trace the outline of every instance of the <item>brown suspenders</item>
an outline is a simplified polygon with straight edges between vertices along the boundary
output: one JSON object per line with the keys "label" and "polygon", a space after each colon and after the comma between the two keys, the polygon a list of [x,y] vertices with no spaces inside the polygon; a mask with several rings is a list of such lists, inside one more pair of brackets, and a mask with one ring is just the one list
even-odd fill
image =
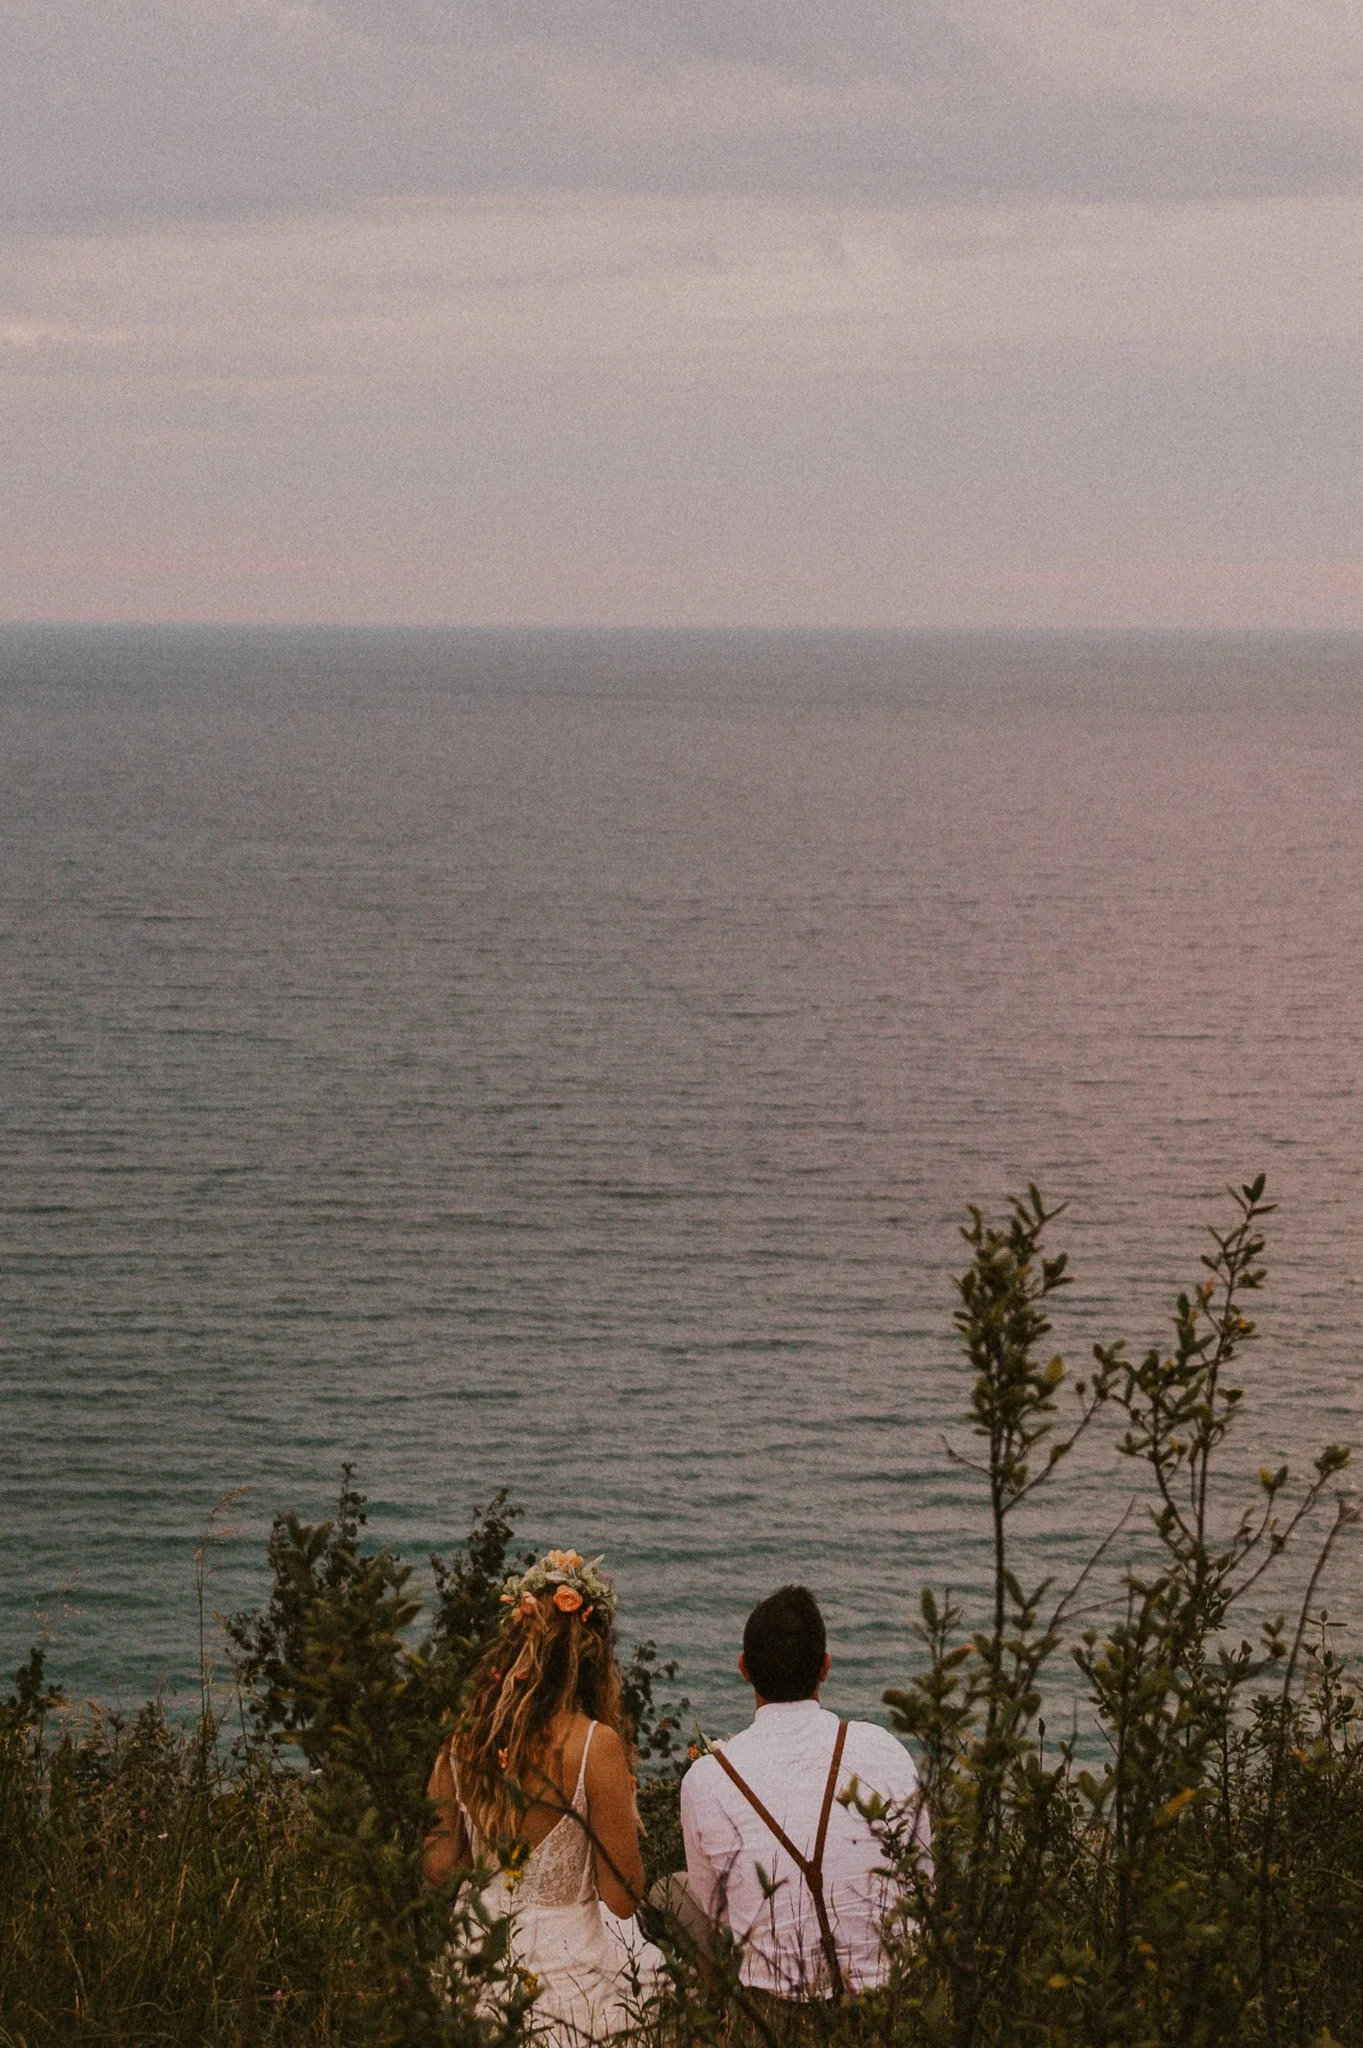
{"label": "brown suspenders", "polygon": [[827,1960],[834,1997],[843,1996],[845,1986],[824,1894],[822,1868],[826,1838],[848,1727],[847,1721],[839,1721],[812,1857],[804,1856],[721,1751],[714,1747],[709,1752],[756,1812],[800,1870],[813,1899],[819,1924],[822,1947]]}

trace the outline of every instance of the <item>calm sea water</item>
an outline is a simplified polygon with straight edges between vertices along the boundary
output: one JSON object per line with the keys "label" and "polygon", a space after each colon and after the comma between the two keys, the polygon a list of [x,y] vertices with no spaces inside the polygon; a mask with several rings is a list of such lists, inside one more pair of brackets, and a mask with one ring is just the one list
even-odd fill
{"label": "calm sea water", "polygon": [[[0,1017],[4,1232],[0,1630],[9,1666],[46,1626],[55,1670],[77,1694],[182,1682],[194,1661],[192,1545],[215,1501],[242,1485],[209,1595],[225,1611],[261,1595],[264,1532],[278,1506],[324,1513],[343,1459],[356,1459],[378,1532],[416,1556],[457,1543],[471,1503],[504,1484],[525,1507],[526,1535],[608,1553],[629,1627],[677,1656],[711,1726],[733,1726],[742,1708],[730,1665],[747,1605],[793,1574],[826,1596],[837,1663],[834,1703],[865,1710],[903,1672],[918,1583],[979,1584],[982,1529],[969,1484],[944,1455],[965,1391],[950,1328],[961,1210],[1033,1180],[1072,1206],[1056,1231],[1078,1270],[1057,1339],[1080,1362],[1095,1335],[1151,1341],[1195,1265],[1225,1182],[1265,1169],[1281,1204],[1240,1463],[1360,1434],[1363,967],[1363,640],[7,631],[0,635]],[[1065,1477],[1025,1529],[1029,1571],[1072,1567],[1121,1508],[1131,1477],[1100,1452]]]}

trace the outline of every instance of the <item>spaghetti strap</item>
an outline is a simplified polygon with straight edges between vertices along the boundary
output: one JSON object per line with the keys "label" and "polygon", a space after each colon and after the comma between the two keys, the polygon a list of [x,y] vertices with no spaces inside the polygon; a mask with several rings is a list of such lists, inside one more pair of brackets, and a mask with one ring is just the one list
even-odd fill
{"label": "spaghetti strap", "polygon": [[585,1740],[572,1803],[575,1808],[579,1807],[584,1796],[587,1760],[597,1724],[594,1720],[590,1722]]}

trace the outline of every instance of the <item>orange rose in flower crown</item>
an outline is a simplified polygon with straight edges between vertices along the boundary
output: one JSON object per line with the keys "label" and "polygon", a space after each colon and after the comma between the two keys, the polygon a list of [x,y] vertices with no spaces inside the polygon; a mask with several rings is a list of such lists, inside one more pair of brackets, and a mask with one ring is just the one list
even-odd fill
{"label": "orange rose in flower crown", "polygon": [[615,1613],[617,1602],[608,1574],[601,1570],[601,1556],[588,1560],[573,1549],[550,1549],[523,1574],[506,1579],[500,1598],[510,1623],[519,1617],[530,1618],[546,1595],[558,1611],[588,1621],[598,1610],[607,1622]]}

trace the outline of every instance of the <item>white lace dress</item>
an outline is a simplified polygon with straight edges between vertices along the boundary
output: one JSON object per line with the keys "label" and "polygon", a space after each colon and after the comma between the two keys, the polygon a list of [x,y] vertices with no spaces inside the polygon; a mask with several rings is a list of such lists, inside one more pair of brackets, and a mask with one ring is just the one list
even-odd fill
{"label": "white lace dress", "polygon": [[[587,1757],[597,1723],[590,1724],[571,1806],[530,1854],[518,1879],[510,1885],[500,1873],[482,1896],[489,1914],[512,1919],[512,1948],[515,1961],[539,1982],[534,2012],[534,2037],[545,2048],[574,2048],[622,2034],[637,2023],[641,2005],[649,1996],[663,1958],[636,1933],[634,1921],[622,1922],[602,1906],[596,1886],[585,1784]],[[484,1848],[465,1810],[464,1821],[476,1850]]]}

